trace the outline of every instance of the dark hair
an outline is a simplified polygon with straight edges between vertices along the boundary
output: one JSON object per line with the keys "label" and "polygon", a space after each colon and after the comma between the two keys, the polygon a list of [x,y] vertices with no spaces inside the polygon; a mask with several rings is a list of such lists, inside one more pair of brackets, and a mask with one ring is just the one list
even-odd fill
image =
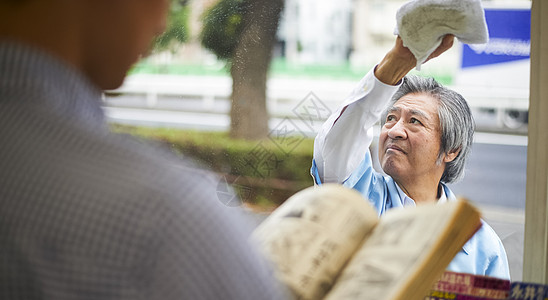
{"label": "dark hair", "polygon": [[[402,97],[408,94],[415,93],[424,93],[433,97],[438,100],[438,114],[440,122],[441,136],[441,142],[439,156],[440,163],[443,154],[459,151],[455,159],[446,165],[441,181],[447,183],[453,183],[459,181],[464,176],[465,162],[470,152],[475,129],[475,125],[471,111],[465,99],[458,93],[443,86],[432,78],[427,78],[409,75],[405,77],[401,86],[392,98],[389,107],[391,107]],[[385,117],[380,120],[384,126]]]}

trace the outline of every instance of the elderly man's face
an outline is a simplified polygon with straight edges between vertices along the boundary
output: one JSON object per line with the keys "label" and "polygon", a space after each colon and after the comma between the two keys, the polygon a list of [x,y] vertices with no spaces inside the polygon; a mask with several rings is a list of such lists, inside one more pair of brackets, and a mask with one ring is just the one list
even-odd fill
{"label": "elderly man's face", "polygon": [[385,124],[381,130],[379,141],[379,160],[384,171],[398,182],[424,182],[424,180],[439,180],[445,168],[445,162],[437,163],[441,142],[441,132],[438,114],[438,100],[426,94],[408,94],[399,99],[388,112]]}

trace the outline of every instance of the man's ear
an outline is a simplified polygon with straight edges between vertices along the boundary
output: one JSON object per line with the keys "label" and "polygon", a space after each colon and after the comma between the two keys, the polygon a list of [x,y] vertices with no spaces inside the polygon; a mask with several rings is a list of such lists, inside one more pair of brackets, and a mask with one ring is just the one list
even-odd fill
{"label": "man's ear", "polygon": [[460,152],[460,148],[455,150],[454,150],[445,154],[445,156],[443,160],[446,163],[448,163],[452,161],[457,157]]}

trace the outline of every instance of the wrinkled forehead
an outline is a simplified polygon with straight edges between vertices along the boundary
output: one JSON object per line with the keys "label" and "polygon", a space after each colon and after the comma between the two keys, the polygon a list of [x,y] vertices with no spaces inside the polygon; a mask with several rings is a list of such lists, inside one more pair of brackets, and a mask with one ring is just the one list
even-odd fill
{"label": "wrinkled forehead", "polygon": [[434,121],[439,123],[438,111],[439,107],[439,100],[433,96],[429,94],[425,93],[411,93],[403,96],[388,106],[385,112],[385,116],[389,113],[404,113],[425,118],[434,122]]}

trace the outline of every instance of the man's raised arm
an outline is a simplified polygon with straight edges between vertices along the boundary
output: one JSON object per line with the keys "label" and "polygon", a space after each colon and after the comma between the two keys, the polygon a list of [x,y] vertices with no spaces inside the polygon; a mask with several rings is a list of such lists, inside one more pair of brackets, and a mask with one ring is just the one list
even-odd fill
{"label": "man's raised arm", "polygon": [[[322,127],[315,140],[314,147],[314,158],[311,173],[317,184],[328,182],[344,183],[363,160],[373,139],[372,127],[379,119],[386,105],[398,88],[401,80],[416,64],[416,58],[403,44],[401,38],[397,37],[395,45],[385,56],[379,64],[363,78],[342,104],[340,108],[331,115]],[[440,46],[429,56],[428,60],[438,56],[450,48],[454,39],[452,35],[446,35]]]}

